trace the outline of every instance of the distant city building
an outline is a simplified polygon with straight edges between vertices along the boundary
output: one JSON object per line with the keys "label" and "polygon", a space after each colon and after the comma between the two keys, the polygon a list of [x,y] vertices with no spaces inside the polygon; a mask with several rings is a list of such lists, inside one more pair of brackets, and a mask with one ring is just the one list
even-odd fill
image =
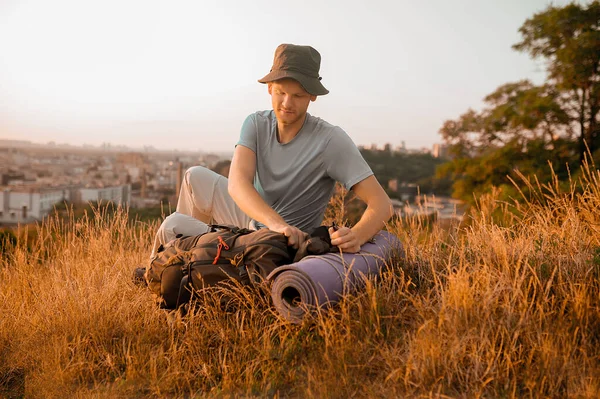
{"label": "distant city building", "polygon": [[137,152],[127,152],[121,153],[116,155],[116,162],[121,164],[141,167],[145,165],[147,161],[145,155]]}
{"label": "distant city building", "polygon": [[179,184],[186,169],[197,165],[208,166],[218,165],[217,172],[226,176],[232,153],[210,154],[194,151],[166,151],[142,152],[106,143],[99,147],[90,146],[78,147],[57,143],[39,144],[22,141],[0,139],[0,224],[27,223],[41,220],[51,212],[55,205],[67,201],[73,204],[84,205],[88,202],[109,202],[136,207],[154,207],[166,202],[175,203]]}
{"label": "distant city building", "polygon": [[78,200],[83,203],[92,202],[112,202],[119,205],[126,205],[130,203],[131,199],[131,184],[125,184],[120,186],[96,188],[81,188],[79,191],[79,196]]}
{"label": "distant city building", "polygon": [[444,144],[441,144],[437,143],[433,145],[432,152],[432,156],[436,158],[447,158],[448,156],[448,146]]}
{"label": "distant city building", "polygon": [[21,182],[25,180],[26,178],[24,173],[20,172],[8,172],[10,173],[5,173],[1,174],[0,179],[0,185],[7,185],[12,184],[15,182]]}
{"label": "distant city building", "polygon": [[406,144],[405,141],[401,141],[401,145],[396,147],[396,152],[401,153],[403,154],[407,152]]}
{"label": "distant city building", "polygon": [[16,224],[17,223],[26,223],[42,219],[50,213],[56,204],[65,201],[71,201],[74,194],[73,188],[22,188],[12,189],[6,188],[0,194],[0,223]]}
{"label": "distant city building", "polygon": [[23,187],[4,188],[0,193],[0,224],[9,224],[28,223],[41,220],[49,214],[57,204],[64,202],[111,202],[122,205],[128,205],[131,200],[131,186],[127,184],[115,187],[93,188],[63,187],[59,188]]}

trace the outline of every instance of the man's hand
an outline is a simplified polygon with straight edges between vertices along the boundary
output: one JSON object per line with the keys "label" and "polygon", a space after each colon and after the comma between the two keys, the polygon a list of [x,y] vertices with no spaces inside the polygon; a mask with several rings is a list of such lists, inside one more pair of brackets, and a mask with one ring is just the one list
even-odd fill
{"label": "man's hand", "polygon": [[308,238],[308,234],[305,233],[299,229],[295,227],[285,224],[278,224],[280,225],[268,226],[269,229],[276,232],[284,234],[288,239],[288,246],[292,246],[294,249],[298,249],[301,244]]}
{"label": "man's hand", "polygon": [[337,231],[333,227],[329,227],[329,232],[331,240],[331,244],[336,246],[344,252],[351,253],[355,253],[359,251],[361,246],[358,239],[350,228],[346,227],[340,227]]}

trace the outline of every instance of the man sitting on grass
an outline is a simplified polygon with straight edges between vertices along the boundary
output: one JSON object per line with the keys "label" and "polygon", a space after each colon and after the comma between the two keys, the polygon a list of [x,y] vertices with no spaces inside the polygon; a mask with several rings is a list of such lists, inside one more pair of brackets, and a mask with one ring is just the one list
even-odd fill
{"label": "man sitting on grass", "polygon": [[192,167],[185,172],[176,211],[165,219],[158,230],[151,256],[155,256],[160,245],[172,240],[179,234],[189,236],[201,234],[209,230],[208,223],[234,225],[239,227],[266,228],[282,233],[288,238],[288,245],[297,249],[311,231],[320,225],[337,181],[352,191],[368,205],[358,223],[351,228],[343,226],[336,231],[330,229],[331,244],[346,252],[354,253],[359,251],[361,246],[381,230],[392,215],[392,208],[390,200],[357,148],[344,130],[306,112],[309,104],[329,92],[321,83],[319,73],[321,56],[313,47],[283,44],[276,48],[272,70],[258,82],[267,84],[273,109],[254,113],[248,116],[242,126],[240,138],[235,148],[228,179],[204,167]]}

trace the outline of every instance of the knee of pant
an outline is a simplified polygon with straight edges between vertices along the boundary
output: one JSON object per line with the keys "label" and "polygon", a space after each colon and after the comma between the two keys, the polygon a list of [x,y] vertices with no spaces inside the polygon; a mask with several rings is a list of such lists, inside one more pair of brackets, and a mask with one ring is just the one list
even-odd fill
{"label": "knee of pant", "polygon": [[177,226],[179,218],[180,220],[181,218],[181,214],[175,212],[165,218],[161,224],[159,228],[163,233],[164,234],[172,234],[175,226]]}
{"label": "knee of pant", "polygon": [[215,173],[214,172],[207,168],[203,166],[194,166],[187,169],[185,174],[190,177],[192,177],[196,178],[199,176],[209,175],[213,173]]}
{"label": "knee of pant", "polygon": [[201,166],[195,166],[187,169],[185,177],[185,184],[189,184],[197,190],[201,189],[210,191],[214,185],[216,180],[222,177],[215,172],[205,167]]}

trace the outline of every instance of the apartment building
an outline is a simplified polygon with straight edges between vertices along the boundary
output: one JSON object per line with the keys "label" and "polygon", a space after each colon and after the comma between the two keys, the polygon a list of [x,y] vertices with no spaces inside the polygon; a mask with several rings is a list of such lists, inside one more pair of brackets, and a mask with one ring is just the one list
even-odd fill
{"label": "apartment building", "polygon": [[78,201],[82,203],[93,202],[112,202],[116,204],[125,206],[131,202],[131,184],[125,184],[123,185],[108,187],[86,188],[80,188],[79,191]]}
{"label": "apartment building", "polygon": [[58,188],[52,188],[30,187],[25,186],[17,188],[6,188],[0,192],[0,223],[8,224],[27,223],[42,219],[51,212],[55,204],[65,201],[71,201],[75,193],[73,188],[66,187]]}
{"label": "apartment building", "polygon": [[125,206],[131,202],[131,186],[127,184],[120,186],[95,188],[63,187],[58,188],[28,187],[29,186],[6,188],[0,191],[0,224],[9,224],[28,223],[43,219],[53,210],[55,205],[64,202],[80,203],[95,202],[111,202]]}

